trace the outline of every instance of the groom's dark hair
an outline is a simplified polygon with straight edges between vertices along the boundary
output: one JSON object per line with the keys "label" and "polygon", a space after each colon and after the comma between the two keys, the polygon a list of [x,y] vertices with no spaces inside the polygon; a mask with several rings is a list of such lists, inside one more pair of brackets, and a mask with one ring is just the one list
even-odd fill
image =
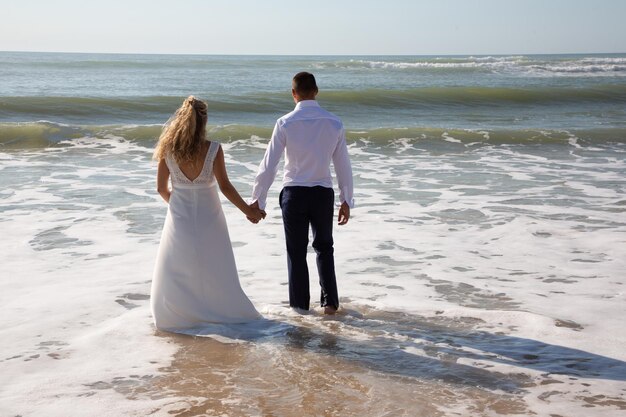
{"label": "groom's dark hair", "polygon": [[301,96],[308,96],[313,95],[318,92],[318,89],[315,78],[312,73],[304,72],[299,72],[293,77],[292,84],[292,88]]}

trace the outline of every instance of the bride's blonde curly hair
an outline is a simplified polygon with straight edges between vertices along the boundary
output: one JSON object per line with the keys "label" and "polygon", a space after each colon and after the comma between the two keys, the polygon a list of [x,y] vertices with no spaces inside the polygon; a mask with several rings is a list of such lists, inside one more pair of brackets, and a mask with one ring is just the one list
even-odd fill
{"label": "bride's blonde curly hair", "polygon": [[171,154],[177,163],[180,163],[194,160],[194,156],[198,154],[205,139],[207,118],[207,104],[193,96],[189,96],[178,109],[175,113],[166,123],[160,136],[153,155],[153,158],[158,161],[164,158],[167,154]]}

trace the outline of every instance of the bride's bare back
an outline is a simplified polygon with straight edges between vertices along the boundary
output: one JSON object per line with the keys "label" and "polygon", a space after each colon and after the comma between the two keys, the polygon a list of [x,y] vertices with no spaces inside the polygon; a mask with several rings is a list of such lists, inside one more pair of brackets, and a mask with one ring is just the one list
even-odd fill
{"label": "bride's bare back", "polygon": [[196,179],[200,174],[202,172],[204,165],[203,165],[206,158],[210,143],[205,141],[202,145],[201,149],[195,157],[193,161],[186,161],[178,164],[179,168],[188,179],[192,181]]}

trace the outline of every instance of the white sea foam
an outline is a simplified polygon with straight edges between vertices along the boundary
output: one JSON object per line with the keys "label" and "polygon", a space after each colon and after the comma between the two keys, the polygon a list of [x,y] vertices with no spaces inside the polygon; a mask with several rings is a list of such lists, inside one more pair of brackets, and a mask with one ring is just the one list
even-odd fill
{"label": "white sea foam", "polygon": [[558,65],[550,64],[544,64],[530,65],[526,68],[530,74],[539,75],[544,75],[551,74],[565,76],[569,75],[574,76],[591,76],[595,75],[600,76],[622,76],[626,75],[626,65],[607,64],[581,63],[572,62]]}
{"label": "white sea foam", "polygon": [[441,69],[496,68],[517,64],[517,59],[513,59],[485,57],[484,58],[461,60],[461,59],[450,62],[441,62],[440,60],[430,61],[405,62],[383,61],[354,60],[350,63],[361,65],[365,67],[379,69],[409,69],[413,68],[418,69],[422,68]]}
{"label": "white sea foam", "polygon": [[[600,395],[624,402],[624,378],[614,373],[626,369],[623,274],[626,225],[623,220],[625,155],[610,149],[589,152],[583,143],[546,145],[466,146],[448,132],[441,141],[397,139],[386,144],[363,140],[350,143],[356,179],[357,201],[350,224],[335,229],[337,270],[344,311],[337,321],[328,321],[317,311],[305,316],[287,309],[286,265],[280,210],[277,203],[278,183],[270,190],[267,220],[254,227],[229,203],[223,199],[243,288],[271,323],[248,329],[207,329],[216,339],[247,349],[252,343],[256,356],[275,359],[292,372],[307,372],[312,347],[293,360],[284,345],[299,343],[323,344],[328,334],[338,335],[337,361],[348,356],[347,364],[363,363],[375,371],[403,375],[406,381],[455,377],[476,385],[522,374],[528,385],[510,397],[523,402],[528,413],[579,415],[588,398]],[[0,285],[0,297],[5,313],[0,319],[0,335],[9,342],[0,347],[2,413],[10,415],[60,416],[77,407],[86,415],[141,415],[159,409],[158,416],[187,406],[199,398],[165,390],[150,398],[140,391],[163,374],[181,347],[179,339],[154,332],[148,306],[151,271],[166,207],[153,192],[155,168],[150,150],[139,144],[109,137],[77,139],[46,150],[0,154],[2,177],[11,176],[13,186],[0,192],[3,239],[0,246],[3,275]],[[257,139],[224,143],[231,180],[246,198],[265,141]],[[487,385],[458,402],[430,400],[441,410],[468,410],[479,394],[499,393],[506,387]],[[247,397],[235,390],[222,401],[234,407]],[[468,386],[435,382],[427,386],[464,392]],[[550,379],[560,380],[558,394],[547,395]],[[616,407],[597,405],[605,416],[620,414]],[[392,351],[396,356],[371,359],[377,351]],[[314,299],[319,291],[314,277],[310,286]],[[314,254],[310,255],[311,276],[315,277]],[[558,356],[572,361],[560,364]]]}
{"label": "white sea foam", "polygon": [[[348,69],[358,67],[374,69],[394,70],[421,69],[426,70],[430,69],[437,70],[472,70],[472,69],[507,73],[530,76],[626,76],[626,58],[578,58],[554,60],[544,60],[534,57],[514,56],[492,57],[494,56],[472,57],[463,58],[444,57],[432,58],[425,58],[413,61],[375,60],[354,59],[343,64]],[[342,64],[332,63],[328,63],[328,66],[336,66]]]}

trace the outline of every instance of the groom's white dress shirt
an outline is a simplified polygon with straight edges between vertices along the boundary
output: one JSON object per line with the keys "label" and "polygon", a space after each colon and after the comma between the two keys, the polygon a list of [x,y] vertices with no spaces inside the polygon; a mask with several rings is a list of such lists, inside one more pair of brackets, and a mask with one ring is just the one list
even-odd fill
{"label": "groom's white dress shirt", "polygon": [[252,202],[257,201],[261,209],[265,208],[268,191],[276,176],[278,164],[285,150],[285,161],[283,186],[303,186],[308,187],[319,186],[333,188],[330,166],[332,160],[337,178],[340,202],[346,202],[350,207],[354,207],[352,171],[348,153],[343,124],[338,117],[320,107],[316,100],[304,100],[297,103],[294,110],[277,120],[270,142],[259,167],[252,194]]}

